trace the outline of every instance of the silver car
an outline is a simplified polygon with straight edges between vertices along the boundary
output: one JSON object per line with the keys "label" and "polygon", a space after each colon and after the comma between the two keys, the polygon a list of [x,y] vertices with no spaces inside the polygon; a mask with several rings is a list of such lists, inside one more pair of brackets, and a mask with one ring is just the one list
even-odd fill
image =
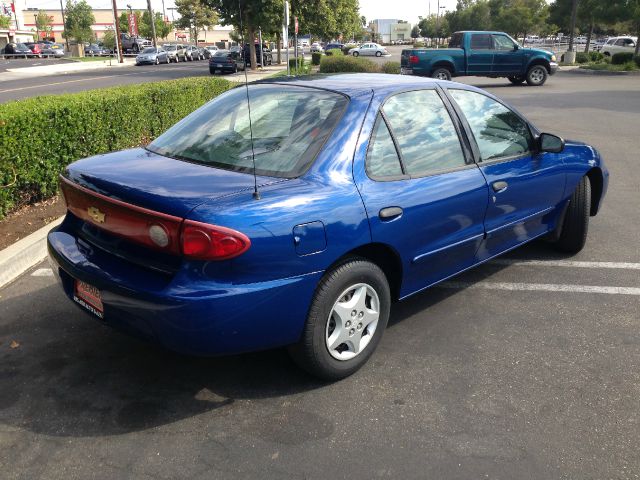
{"label": "silver car", "polygon": [[349,49],[349,54],[355,57],[362,55],[363,56],[375,56],[379,57],[385,55],[390,55],[386,49],[386,48],[376,43],[365,43],[350,50]]}
{"label": "silver car", "polygon": [[154,47],[146,47],[141,53],[137,55],[136,60],[136,65],[149,64],[153,64],[157,65],[161,63],[170,63],[169,57],[166,51],[161,47],[156,48]]}
{"label": "silver car", "polygon": [[170,62],[175,62],[177,63],[181,61],[186,61],[186,51],[184,45],[180,44],[165,44],[162,48],[166,51]]}

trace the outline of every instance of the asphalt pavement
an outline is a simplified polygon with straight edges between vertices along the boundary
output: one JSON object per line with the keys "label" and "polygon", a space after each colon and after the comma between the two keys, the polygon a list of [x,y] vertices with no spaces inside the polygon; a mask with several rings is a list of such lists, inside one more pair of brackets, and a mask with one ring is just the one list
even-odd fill
{"label": "asphalt pavement", "polygon": [[281,478],[552,479],[631,479],[640,476],[640,211],[638,207],[637,126],[640,119],[640,84],[635,77],[611,77],[558,74],[543,87],[512,86],[503,80],[469,78],[464,81],[483,87],[512,103],[545,131],[591,143],[601,151],[611,171],[610,189],[602,210],[592,221],[585,250],[573,257],[559,256],[542,243],[532,244],[393,306],[390,325],[370,362],[354,376],[333,384],[318,382],[298,370],[281,350],[213,359],[183,357],[123,336],[86,315],[65,298],[45,262],[0,292],[0,476],[7,479],[138,478]]}

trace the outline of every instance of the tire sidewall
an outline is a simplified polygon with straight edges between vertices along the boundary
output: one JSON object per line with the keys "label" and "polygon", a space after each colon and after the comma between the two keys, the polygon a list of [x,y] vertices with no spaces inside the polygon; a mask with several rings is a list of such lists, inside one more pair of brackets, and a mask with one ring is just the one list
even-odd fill
{"label": "tire sidewall", "polygon": [[[312,345],[314,361],[321,371],[320,375],[328,379],[338,379],[343,378],[357,371],[369,358],[375,350],[386,328],[389,318],[391,298],[388,283],[384,274],[376,265],[364,260],[351,260],[336,267],[323,277],[316,291],[308,316],[304,336],[308,343]],[[380,314],[377,327],[371,340],[363,352],[352,359],[344,361],[338,360],[331,356],[326,345],[326,329],[332,309],[339,296],[349,287],[359,283],[369,284],[377,293],[380,304]]]}
{"label": "tire sidewall", "polygon": [[442,67],[438,67],[432,74],[432,78],[438,78],[437,76],[439,72],[446,72],[446,76],[447,78],[443,80],[445,80],[450,81],[452,76],[450,71],[446,68]]}
{"label": "tire sidewall", "polygon": [[[533,86],[543,86],[546,81],[548,77],[548,73],[546,69],[543,65],[535,65],[531,67],[527,70],[526,80],[528,85]],[[536,70],[539,70],[543,72],[543,77],[541,81],[537,82],[533,81],[531,77]]]}

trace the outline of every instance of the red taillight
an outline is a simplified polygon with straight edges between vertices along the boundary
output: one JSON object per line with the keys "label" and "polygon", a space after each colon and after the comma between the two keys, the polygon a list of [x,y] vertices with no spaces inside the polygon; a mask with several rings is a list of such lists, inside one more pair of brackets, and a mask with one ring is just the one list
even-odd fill
{"label": "red taillight", "polygon": [[416,55],[410,55],[409,58],[409,63],[414,64],[418,64],[419,62],[419,57]]}
{"label": "red taillight", "polygon": [[182,241],[182,253],[187,257],[204,260],[223,260],[232,258],[240,255],[246,251],[251,245],[250,239],[245,235],[237,231],[227,228],[189,220],[185,220],[183,224],[181,237]]}

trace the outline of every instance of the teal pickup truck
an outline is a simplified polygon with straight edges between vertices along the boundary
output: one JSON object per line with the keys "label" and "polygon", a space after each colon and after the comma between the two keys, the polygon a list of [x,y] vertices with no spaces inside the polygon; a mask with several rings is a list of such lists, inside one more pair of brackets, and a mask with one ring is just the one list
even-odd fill
{"label": "teal pickup truck", "polygon": [[505,77],[513,84],[520,84],[525,81],[531,86],[542,86],[549,76],[557,71],[558,65],[554,54],[545,50],[522,47],[506,33],[482,31],[465,31],[453,33],[448,49],[403,49],[401,56],[401,74],[427,76],[450,81],[453,76],[466,76]]}

